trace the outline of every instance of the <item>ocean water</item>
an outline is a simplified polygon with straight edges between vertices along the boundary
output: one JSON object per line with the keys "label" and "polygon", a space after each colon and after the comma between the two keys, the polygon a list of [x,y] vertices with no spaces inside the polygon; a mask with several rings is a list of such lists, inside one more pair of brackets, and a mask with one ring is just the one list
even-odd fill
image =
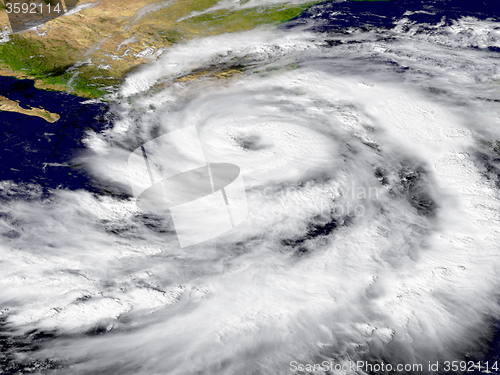
{"label": "ocean water", "polygon": [[[407,24],[420,25],[419,32],[423,34],[435,32],[436,28],[456,25],[458,20],[468,17],[479,20],[500,21],[500,5],[494,1],[464,1],[460,0],[428,1],[419,1],[397,0],[395,1],[365,1],[327,2],[311,7],[299,16],[281,26],[284,31],[298,28],[319,33],[325,33],[332,38],[327,39],[328,46],[336,46],[342,44],[342,34],[353,29],[358,29],[366,31],[381,29],[391,29],[397,26],[403,18]],[[489,347],[483,354],[482,360],[491,364],[500,362],[500,329],[496,328],[495,336],[490,336]],[[465,43],[459,48],[471,48],[499,52],[500,48],[496,45],[477,45],[470,43]],[[500,157],[495,159],[497,167],[490,166],[487,159],[485,160],[486,168],[496,170],[494,175],[498,176],[498,164]],[[399,66],[393,61],[395,71],[402,73],[408,68]],[[495,176],[496,184],[500,188],[499,178]],[[476,369],[475,371],[482,373],[487,373]],[[497,132],[500,138],[500,127]],[[336,35],[341,37],[335,40]],[[353,41],[358,44],[362,41]],[[498,322],[494,325],[498,327]]]}
{"label": "ocean water", "polygon": [[435,25],[439,24],[442,26],[451,25],[453,21],[465,17],[473,17],[479,19],[491,19],[498,20],[500,16],[500,10],[496,2],[492,0],[481,1],[447,0],[426,0],[422,1],[402,0],[392,0],[388,1],[347,1],[343,2],[329,1],[311,7],[297,17],[285,23],[281,28],[288,29],[299,26],[310,25],[308,29],[320,32],[331,31],[335,32],[345,28],[362,28],[366,29],[385,28],[392,28],[403,18],[407,18],[409,22],[413,22],[424,25]]}
{"label": "ocean water", "polygon": [[97,191],[92,185],[88,175],[74,160],[85,147],[82,141],[87,131],[100,131],[111,124],[107,105],[95,103],[82,104],[88,100],[65,93],[60,92],[39,90],[34,87],[34,82],[30,80],[21,80],[11,77],[0,77],[0,95],[19,102],[24,109],[30,106],[35,108],[40,107],[61,116],[59,120],[54,123],[50,123],[41,118],[13,112],[3,111],[0,115],[0,158],[1,162],[0,171],[0,180],[5,181],[10,181],[16,184],[36,184],[40,190],[46,193],[51,189],[85,189]]}
{"label": "ocean water", "polygon": [[[105,124],[67,137],[71,147],[54,148],[66,158],[50,160],[80,166],[80,184],[71,185],[64,172],[54,177],[49,200],[7,200],[3,202],[0,282],[3,364],[11,373],[37,371],[48,374],[303,374],[290,368],[290,363],[317,364],[324,361],[341,365],[358,360],[371,363],[414,364],[442,361],[497,360],[499,306],[500,158],[494,146],[500,140],[499,89],[500,70],[496,48],[500,47],[499,23],[493,2],[327,2],[314,7],[275,31],[262,29],[198,39],[172,47],[162,57],[128,76],[109,116],[97,109],[90,117]],[[185,126],[196,126],[208,161],[235,163],[242,171],[249,207],[247,222],[213,242],[181,250],[170,218],[166,213],[141,211],[129,195],[131,179],[142,177],[126,165],[130,153],[144,142]],[[204,77],[183,83],[174,80],[193,71],[236,67],[242,73],[224,81]],[[26,176],[15,187],[26,194],[40,183]],[[181,149],[169,163],[180,163],[191,155],[189,147]],[[119,194],[95,194],[96,187]],[[371,373],[362,369],[344,374]]]}

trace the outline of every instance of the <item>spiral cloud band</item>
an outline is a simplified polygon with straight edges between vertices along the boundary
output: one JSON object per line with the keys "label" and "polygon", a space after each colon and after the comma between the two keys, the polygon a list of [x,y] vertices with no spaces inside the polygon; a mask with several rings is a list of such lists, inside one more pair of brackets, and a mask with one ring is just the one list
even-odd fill
{"label": "spiral cloud band", "polygon": [[155,211],[169,209],[171,214],[181,248],[197,244],[216,237],[227,232],[243,222],[247,215],[247,208],[244,184],[238,167],[232,164],[223,163],[207,164],[195,127],[187,127],[161,136],[147,143],[134,151],[128,160],[133,193],[137,199],[137,205],[143,209]]}
{"label": "spiral cloud band", "polygon": [[[489,152],[479,144],[483,138],[494,139],[498,118],[489,115],[489,104],[473,97],[496,94],[484,83],[474,81],[476,71],[494,78],[495,72],[486,52],[457,52],[450,58],[444,46],[422,34],[387,31],[367,35],[363,43],[348,43],[359,35],[339,35],[342,44],[332,48],[320,36],[304,33],[271,36],[266,32],[214,37],[176,48],[156,63],[130,77],[123,91],[145,107],[154,102],[157,110],[136,116],[124,106],[122,119],[112,136],[125,140],[195,124],[207,159],[217,163],[229,160],[242,169],[248,202],[248,218],[238,228],[219,238],[218,253],[209,259],[196,256],[196,264],[203,263],[203,275],[189,280],[205,287],[208,295],[191,316],[178,315],[172,320],[154,322],[137,335],[146,346],[143,357],[168,352],[160,364],[151,364],[151,369],[168,368],[174,372],[239,373],[288,374],[290,362],[319,364],[325,359],[340,366],[353,360],[420,365],[429,361],[458,359],[464,351],[480,347],[481,337],[488,337],[488,320],[499,315],[495,297],[497,283],[499,204],[494,175],[487,176],[476,155]],[[209,79],[175,82],[169,77],[216,62],[222,68],[236,64],[250,67],[243,75],[221,85]],[[399,70],[386,63],[387,58],[413,69]],[[478,55],[465,71],[460,69],[473,53]],[[379,40],[390,37],[395,38],[389,47]],[[164,332],[161,338],[153,339],[153,332]],[[119,161],[119,148],[110,151]],[[186,65],[171,65],[173,61],[186,61]],[[462,75],[446,71],[450,65]],[[214,324],[194,323],[205,318]],[[153,87],[152,93],[139,92]],[[182,323],[182,331],[173,330]],[[169,122],[161,120],[168,114]]]}
{"label": "spiral cloud band", "polygon": [[[51,201],[9,203],[15,213],[6,226],[24,222],[29,235],[11,239],[4,267],[20,271],[1,280],[4,300],[15,299],[5,323],[18,335],[35,332],[56,332],[56,337],[40,338],[35,357],[46,360],[64,364],[64,374],[294,374],[290,364],[326,364],[344,374],[366,374],[365,367],[351,371],[350,363],[387,364],[430,371],[428,363],[480,358],[493,335],[493,322],[500,318],[498,303],[500,251],[499,77],[498,54],[487,48],[500,45],[496,22],[465,17],[446,26],[414,24],[404,16],[393,28],[361,29],[313,33],[297,28],[285,31],[256,30],[209,37],[175,45],[160,58],[128,77],[113,109],[116,119],[112,128],[100,133],[89,131],[85,143],[88,151],[77,159],[110,194],[100,197],[84,191],[58,191]],[[239,71],[230,77],[214,73]],[[216,243],[201,240],[217,237]]]}

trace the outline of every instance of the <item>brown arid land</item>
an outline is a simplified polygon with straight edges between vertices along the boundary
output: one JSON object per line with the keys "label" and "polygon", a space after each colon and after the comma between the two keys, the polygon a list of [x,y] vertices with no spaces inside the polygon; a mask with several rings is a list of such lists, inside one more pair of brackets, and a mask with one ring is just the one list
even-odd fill
{"label": "brown arid land", "polygon": [[[212,35],[251,29],[260,25],[277,25],[298,15],[305,9],[318,1],[312,1],[298,5],[286,3],[250,8],[243,7],[246,1],[240,1],[241,6],[198,14],[218,4],[218,0],[176,0],[166,1],[144,0],[83,0],[66,15],[51,20],[36,29],[31,29],[15,34],[8,34],[10,25],[5,5],[0,10],[0,51],[0,75],[33,79],[37,88],[70,92],[82,97],[100,98],[116,89],[127,74],[143,64],[157,57],[172,45],[196,38]],[[214,75],[220,78],[228,77],[236,73],[232,71]],[[197,73],[189,77],[194,78],[204,74]]]}
{"label": "brown arid land", "polygon": [[22,107],[19,102],[11,100],[3,96],[0,96],[0,111],[15,112],[25,114],[30,116],[34,116],[42,118],[48,122],[53,123],[59,120],[60,118],[59,114],[52,113],[42,108],[31,108],[27,109]]}

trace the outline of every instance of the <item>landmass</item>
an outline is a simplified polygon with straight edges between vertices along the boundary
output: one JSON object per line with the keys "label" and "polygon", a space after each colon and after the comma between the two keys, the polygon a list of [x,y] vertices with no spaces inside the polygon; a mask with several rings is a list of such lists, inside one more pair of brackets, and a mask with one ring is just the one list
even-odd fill
{"label": "landmass", "polygon": [[95,1],[83,0],[66,15],[56,18],[37,28],[10,35],[4,31],[10,27],[5,7],[0,8],[0,41],[0,75],[34,79],[36,88],[70,92],[83,97],[98,98],[115,91],[127,74],[146,62],[161,55],[171,46],[193,38],[251,29],[261,25],[278,25],[301,14],[307,8],[322,1],[311,1],[300,4],[285,3],[251,7],[243,0],[228,8],[217,7],[219,0],[176,0],[169,1],[143,0],[103,0]]}
{"label": "landmass", "polygon": [[30,107],[29,109],[22,108],[18,101],[11,100],[4,96],[0,96],[0,111],[4,111],[21,113],[26,115],[39,117],[51,123],[57,122],[60,118],[59,114],[52,113],[42,108],[34,108]]}

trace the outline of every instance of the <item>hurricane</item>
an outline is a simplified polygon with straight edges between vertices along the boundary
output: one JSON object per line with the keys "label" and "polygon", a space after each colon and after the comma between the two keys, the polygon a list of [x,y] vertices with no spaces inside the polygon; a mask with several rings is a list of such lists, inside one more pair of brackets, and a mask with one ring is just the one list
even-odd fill
{"label": "hurricane", "polygon": [[[485,360],[500,316],[498,301],[500,251],[500,165],[499,68],[500,29],[496,19],[470,16],[425,22],[410,17],[426,10],[403,13],[391,27],[356,26],[326,28],[324,12],[332,19],[343,15],[332,1],[312,8],[313,16],[292,20],[277,29],[264,28],[206,37],[175,45],[154,61],[130,73],[112,102],[113,124],[101,131],[88,129],[84,136],[85,150],[74,158],[102,193],[83,190],[53,190],[49,197],[26,185],[4,185],[5,197],[18,190],[31,191],[32,199],[3,199],[2,206],[3,255],[0,299],[5,306],[3,324],[18,347],[30,336],[29,352],[46,374],[370,374],[369,366],[392,366],[384,373],[433,373],[428,364],[447,361]],[[232,163],[240,168],[248,209],[247,217],[241,224],[214,239],[181,249],[169,210],[141,210],[132,192],[130,183],[143,178],[127,165],[130,154],[147,142],[188,127],[195,127],[208,163]],[[163,159],[164,164],[179,165],[192,151],[187,141],[175,156]],[[12,350],[7,355],[20,362],[26,354]]]}

